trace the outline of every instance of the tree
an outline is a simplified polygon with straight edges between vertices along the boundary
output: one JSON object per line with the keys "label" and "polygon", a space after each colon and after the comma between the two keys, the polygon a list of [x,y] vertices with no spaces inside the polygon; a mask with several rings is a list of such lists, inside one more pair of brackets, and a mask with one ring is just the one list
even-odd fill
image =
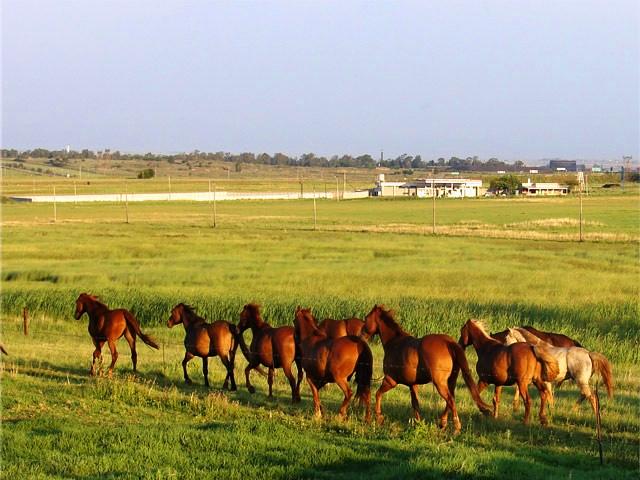
{"label": "tree", "polygon": [[137,176],[138,179],[146,179],[153,178],[155,175],[155,170],[152,168],[148,168],[139,172]]}
{"label": "tree", "polygon": [[493,180],[490,183],[489,190],[498,194],[502,194],[513,195],[520,190],[522,185],[520,181],[513,175],[505,175]]}

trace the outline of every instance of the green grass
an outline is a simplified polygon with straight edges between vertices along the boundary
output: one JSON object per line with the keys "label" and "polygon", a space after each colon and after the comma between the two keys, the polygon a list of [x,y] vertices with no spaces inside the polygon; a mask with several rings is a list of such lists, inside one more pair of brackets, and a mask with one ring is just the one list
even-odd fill
{"label": "green grass", "polygon": [[[129,204],[130,224],[125,224],[123,204],[58,205],[58,223],[51,223],[52,205],[4,203],[2,207],[2,340],[11,356],[2,358],[2,478],[31,477],[263,478],[436,477],[441,476],[619,478],[638,476],[640,352],[638,233],[638,195],[585,198],[586,242],[570,241],[577,227],[557,219],[576,218],[577,199],[437,201],[440,235],[430,236],[431,202],[415,200],[318,201],[318,231],[313,230],[311,201],[219,203],[217,228],[211,228],[209,205],[192,203]],[[464,433],[454,438],[435,429],[435,415],[443,405],[430,386],[420,388],[426,423],[411,423],[408,389],[400,387],[386,395],[383,408],[388,420],[383,427],[362,424],[356,411],[346,423],[333,418],[341,398],[334,386],[321,395],[330,415],[324,421],[313,421],[311,403],[305,383],[302,406],[291,406],[283,375],[277,375],[275,402],[266,399],[264,378],[253,378],[259,392],[251,397],[243,386],[244,359],[239,354],[236,369],[240,392],[204,391],[199,361],[190,366],[196,386],[183,386],[181,368],[183,330],[164,328],[171,306],[182,301],[192,303],[206,318],[236,320],[243,303],[261,302],[267,322],[290,325],[296,305],[311,306],[318,317],[364,316],[376,302],[394,307],[404,328],[418,335],[439,331],[456,337],[468,317],[486,318],[494,331],[522,323],[569,334],[613,361],[617,396],[611,401],[603,398],[605,467],[598,466],[592,415],[586,404],[577,412],[570,411],[578,393],[571,383],[559,390],[550,428],[521,425],[522,412],[510,412],[511,388],[504,392],[501,418],[496,421],[480,417],[461,383],[458,396]],[[163,346],[161,353],[139,346],[140,377],[131,377],[127,345],[122,341],[115,380],[87,377],[92,348],[84,320],[72,321],[75,297],[84,290],[98,294],[109,306],[130,308]],[[211,385],[220,386],[225,375],[217,359],[210,359]],[[18,316],[26,305],[30,311],[31,335],[24,338]],[[374,389],[380,382],[382,351],[374,342]],[[476,354],[466,351],[472,365]]]}

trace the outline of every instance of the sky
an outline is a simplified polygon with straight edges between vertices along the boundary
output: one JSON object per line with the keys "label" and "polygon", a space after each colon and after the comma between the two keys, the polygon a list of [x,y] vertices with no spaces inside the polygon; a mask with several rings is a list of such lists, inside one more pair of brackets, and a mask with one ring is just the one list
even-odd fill
{"label": "sky", "polygon": [[382,148],[386,157],[407,153],[428,159],[449,156],[531,160],[545,158],[617,159],[639,153],[639,41],[640,3],[634,0],[384,1],[151,1],[1,0],[2,78],[2,148],[81,148],[144,152],[215,151],[330,155],[371,153],[376,158]]}

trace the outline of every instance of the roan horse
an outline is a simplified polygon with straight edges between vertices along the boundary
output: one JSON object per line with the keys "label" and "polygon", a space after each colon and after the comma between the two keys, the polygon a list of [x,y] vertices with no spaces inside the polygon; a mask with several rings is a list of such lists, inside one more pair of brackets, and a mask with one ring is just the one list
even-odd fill
{"label": "roan horse", "polygon": [[382,395],[400,384],[408,386],[411,394],[411,402],[416,420],[421,420],[418,397],[418,385],[432,382],[440,395],[446,401],[446,406],[440,417],[440,428],[446,428],[450,411],[452,414],[455,433],[459,433],[461,426],[455,403],[455,388],[458,375],[461,370],[465,382],[478,408],[485,414],[490,414],[491,408],[481,400],[477,386],[471,375],[464,351],[451,336],[440,334],[433,334],[418,338],[411,336],[396,322],[393,312],[377,304],[366,317],[363,333],[366,337],[379,334],[384,351],[383,369],[384,377],[382,384],[376,393],[376,403],[375,410],[378,423],[383,423],[381,408]]}
{"label": "roan horse", "polygon": [[324,331],[328,337],[333,339],[349,335],[360,336],[364,325],[364,323],[360,318],[351,318],[342,320],[324,319],[318,326],[319,330]]}
{"label": "roan horse", "polygon": [[525,404],[524,424],[529,423],[531,400],[528,390],[528,385],[533,382],[540,394],[540,409],[539,416],[541,424],[546,425],[547,421],[545,407],[550,394],[545,382],[550,381],[557,376],[559,369],[558,363],[546,348],[539,346],[534,346],[524,343],[516,343],[512,345],[506,345],[490,337],[483,322],[471,319],[467,321],[461,330],[460,345],[465,348],[472,344],[477,353],[478,359],[476,370],[480,378],[478,388],[480,392],[490,384],[496,385],[493,400],[494,410],[493,414],[496,419],[498,415],[501,392],[503,386],[517,384],[519,392]]}
{"label": "roan horse", "polygon": [[343,419],[346,415],[348,406],[353,394],[348,381],[354,373],[357,386],[356,396],[361,406],[365,406],[365,422],[370,420],[370,390],[373,366],[373,358],[370,348],[364,339],[353,336],[347,336],[334,339],[329,338],[326,333],[318,329],[315,319],[310,310],[297,307],[294,321],[296,342],[299,346],[302,357],[302,364],[313,396],[314,412],[317,417],[323,416],[319,396],[319,390],[328,383],[336,383],[345,395],[339,410],[339,414]]}
{"label": "roan horse", "polygon": [[138,321],[130,312],[124,309],[109,310],[107,306],[99,301],[95,296],[85,293],[81,293],[76,301],[75,319],[79,320],[85,312],[90,319],[88,329],[95,347],[90,374],[95,376],[95,362],[101,358],[101,349],[106,341],[111,353],[112,360],[108,372],[109,376],[111,376],[119,354],[116,349],[116,341],[124,335],[130,347],[134,373],[137,369],[136,335],[140,336],[143,342],[155,349],[159,348],[158,344],[150,337],[142,332]]}
{"label": "roan horse", "polygon": [[[249,363],[245,369],[246,385],[250,393],[255,393],[255,388],[251,385],[249,377],[251,370],[257,369],[261,364],[268,368],[268,375],[269,397],[272,397],[272,387],[275,368],[282,368],[290,384],[292,395],[292,403],[300,402],[300,386],[304,373],[302,368],[300,356],[296,354],[296,346],[294,336],[294,328],[290,326],[272,327],[262,319],[259,306],[255,304],[246,304],[240,315],[240,320],[237,327],[239,331],[239,342],[243,353]],[[252,330],[253,337],[249,349],[247,349],[242,333],[249,328]],[[291,366],[294,361],[297,367],[297,383],[294,377]]]}
{"label": "roan horse", "polygon": [[564,380],[573,379],[579,387],[581,395],[576,404],[577,407],[584,399],[588,399],[595,414],[598,414],[597,400],[590,390],[589,381],[594,372],[600,374],[606,387],[609,398],[613,397],[613,379],[611,366],[606,357],[599,353],[589,351],[581,347],[555,347],[545,342],[524,328],[509,328],[506,343],[510,344],[523,341],[533,345],[545,345],[558,362],[559,372],[552,382],[559,386]]}
{"label": "roan horse", "polygon": [[203,318],[197,315],[191,306],[181,303],[173,308],[166,325],[170,328],[182,322],[185,330],[185,354],[182,364],[185,383],[190,384],[192,383],[187,373],[187,364],[195,356],[202,357],[205,386],[209,387],[208,372],[208,357],[219,356],[227,371],[223,386],[223,390],[229,388],[229,381],[231,392],[237,389],[234,376],[234,365],[235,355],[238,344],[237,339],[238,331],[234,324],[224,321],[216,321],[210,324]]}

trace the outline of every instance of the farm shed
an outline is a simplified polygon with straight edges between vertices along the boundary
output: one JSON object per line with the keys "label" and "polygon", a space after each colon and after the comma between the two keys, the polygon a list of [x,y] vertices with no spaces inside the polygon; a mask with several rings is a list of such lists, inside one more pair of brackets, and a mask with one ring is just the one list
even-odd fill
{"label": "farm shed", "polygon": [[434,189],[436,197],[450,197],[454,198],[477,197],[480,195],[480,190],[482,187],[482,181],[469,179],[459,178],[454,179],[448,178],[420,179],[406,183],[400,187],[406,196],[431,197],[434,195]]}

